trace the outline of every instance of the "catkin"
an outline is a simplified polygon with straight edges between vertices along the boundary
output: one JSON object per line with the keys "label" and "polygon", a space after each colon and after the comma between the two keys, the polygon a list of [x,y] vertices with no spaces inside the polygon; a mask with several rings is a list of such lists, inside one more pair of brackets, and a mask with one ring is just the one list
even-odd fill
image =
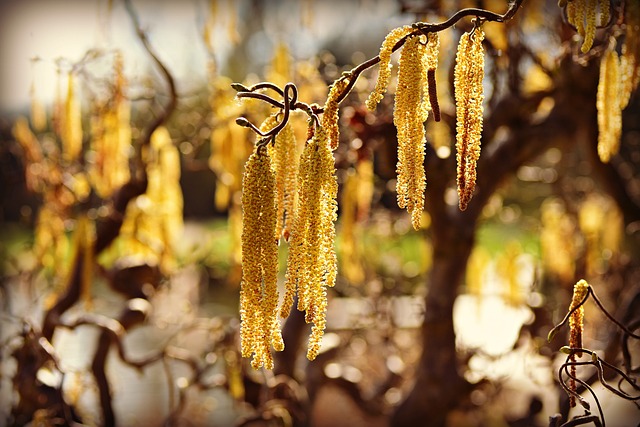
{"label": "catkin", "polygon": [[276,231],[275,177],[272,170],[269,156],[258,148],[249,158],[246,164],[243,179],[242,203],[243,211],[242,252],[242,276],[240,299],[241,331],[241,350],[243,357],[253,357],[251,364],[256,370],[262,366],[268,369],[273,369],[272,345],[277,351],[281,351],[284,347],[277,319],[277,311],[278,293],[277,288],[278,254]]}
{"label": "catkin", "polygon": [[[582,340],[584,321],[584,305],[580,305],[571,315],[569,321],[570,328],[569,347],[573,349],[583,347]],[[568,311],[574,310],[580,304],[587,294],[590,285],[584,280],[579,280],[574,286],[572,300]],[[582,352],[571,353],[570,359],[575,362],[575,356],[581,357]],[[570,386],[573,391],[577,390],[575,380],[571,379]],[[576,406],[574,395],[570,395],[570,403],[572,407]],[[572,376],[575,377],[576,373],[576,366],[572,364],[571,369]]]}
{"label": "catkin", "polygon": [[424,47],[420,41],[420,37],[416,36],[407,40],[400,55],[399,64],[398,83],[395,96],[394,115],[394,123],[397,129],[398,146],[397,177],[396,187],[398,204],[400,208],[406,208],[411,215],[413,228],[419,229],[424,203],[424,193],[426,185],[426,180],[424,168],[425,146],[425,131],[423,123],[423,111],[421,91],[425,77],[425,72],[422,51]]}
{"label": "catkin", "polygon": [[483,123],[483,100],[484,54],[482,44],[484,34],[481,28],[477,28],[473,31],[462,35],[458,44],[454,74],[454,83],[457,123],[456,121],[457,183],[460,210],[465,210],[472,196],[476,181],[476,166],[480,155],[481,145],[481,135]]}
{"label": "catkin", "polygon": [[299,204],[293,223],[289,244],[289,253],[285,283],[285,294],[280,313],[281,317],[288,317],[297,288],[298,302],[297,309],[306,312],[305,318],[308,323],[313,323],[307,356],[312,361],[318,354],[321,339],[325,328],[327,303],[326,288],[334,286],[337,272],[337,262],[334,245],[335,237],[335,221],[337,217],[337,183],[334,159],[328,141],[328,136],[325,129],[318,127],[315,131],[313,138],[306,145],[300,160],[298,179]]}
{"label": "catkin", "polygon": [[[284,236],[286,241],[289,234],[290,223],[295,211],[295,205],[297,193],[297,188],[298,158],[296,150],[296,141],[294,132],[290,122],[287,122],[282,129],[276,136],[274,145],[268,145],[268,153],[271,159],[272,169],[275,175],[276,189],[276,202],[277,210],[276,237]],[[277,126],[277,113],[268,117],[261,126],[260,131],[267,132]]]}
{"label": "catkin", "polygon": [[339,119],[338,110],[339,105],[338,103],[338,99],[345,89],[349,82],[347,79],[338,79],[330,88],[327,100],[324,107],[324,111],[322,117],[322,125],[326,130],[328,135],[330,150],[335,150],[339,144],[339,128],[338,123]]}
{"label": "catkin", "polygon": [[[584,306],[580,306],[577,310],[572,313],[569,320],[570,326],[570,337],[569,346],[572,348],[582,348],[582,340],[584,316]],[[572,301],[569,310],[570,311],[578,306],[586,296],[589,286],[585,280],[580,280],[574,285]]]}
{"label": "catkin", "polygon": [[90,122],[92,148],[95,153],[95,161],[91,164],[90,175],[92,182],[97,194],[101,197],[106,198],[130,179],[129,168],[129,148],[131,147],[130,102],[125,98],[126,82],[123,72],[123,64],[122,55],[117,52],[114,63],[114,74],[113,89],[107,102],[98,106]]}
{"label": "catkin", "polygon": [[620,68],[618,55],[614,49],[608,49],[601,61],[599,81],[597,95],[597,101],[598,141],[598,154],[602,162],[608,162],[612,155],[616,154],[619,148],[620,140],[622,129],[622,111],[620,98],[621,94],[620,85]]}
{"label": "catkin", "polygon": [[584,53],[588,52],[592,46],[594,41],[596,28],[596,7],[599,0],[586,0],[586,5],[585,17],[586,23],[584,31],[584,39],[583,43],[581,47],[581,52]]}
{"label": "catkin", "polygon": [[365,103],[368,109],[372,111],[376,108],[377,104],[381,101],[387,89],[391,74],[391,56],[394,46],[404,37],[414,31],[412,27],[408,25],[396,28],[389,33],[385,38],[380,49],[379,58],[380,58],[379,67],[379,71],[375,87]]}
{"label": "catkin", "polygon": [[599,0],[598,3],[599,3],[600,15],[600,25],[604,26],[608,24],[611,17],[611,7],[610,0]]}
{"label": "catkin", "polygon": [[64,119],[61,138],[62,140],[62,153],[65,161],[70,162],[77,160],[82,150],[82,132],[81,111],[80,102],[75,89],[75,80],[73,74],[69,71],[68,78],[67,98],[65,102]]}
{"label": "catkin", "polygon": [[567,21],[574,26],[578,34],[584,39],[580,49],[582,53],[587,53],[593,45],[597,26],[597,12],[599,9],[600,15],[600,25],[606,25],[610,18],[610,0],[571,0],[564,2],[559,2],[560,7],[566,6]]}

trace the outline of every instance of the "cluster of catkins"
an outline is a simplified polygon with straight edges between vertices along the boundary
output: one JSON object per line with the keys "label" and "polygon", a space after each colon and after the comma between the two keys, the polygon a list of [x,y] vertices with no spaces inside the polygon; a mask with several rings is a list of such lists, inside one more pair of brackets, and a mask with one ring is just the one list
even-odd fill
{"label": "cluster of catkins", "polygon": [[[337,211],[337,182],[330,136],[331,126],[311,123],[310,127],[311,137],[306,143],[301,155],[298,156],[295,137],[289,123],[284,126],[270,146],[258,145],[245,166],[242,197],[243,217],[242,246],[243,272],[240,303],[241,325],[241,352],[244,357],[253,357],[252,366],[256,369],[263,366],[268,369],[273,369],[272,347],[279,352],[284,348],[277,315],[284,318],[289,315],[296,293],[298,298],[297,308],[305,313],[306,322],[313,324],[307,356],[311,361],[317,356],[325,326],[327,304],[326,287],[335,285],[337,262],[334,246]],[[278,269],[278,244],[281,238],[288,241],[289,249],[286,274],[284,299],[280,307],[277,285]],[[267,132],[278,125],[278,115],[273,115],[263,123],[262,130]]]}

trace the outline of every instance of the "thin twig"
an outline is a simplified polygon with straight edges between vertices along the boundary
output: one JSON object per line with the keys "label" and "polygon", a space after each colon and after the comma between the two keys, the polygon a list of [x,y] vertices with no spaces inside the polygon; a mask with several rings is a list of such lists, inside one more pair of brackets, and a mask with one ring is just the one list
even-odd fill
{"label": "thin twig", "polygon": [[589,293],[591,289],[591,286],[589,286],[587,292],[579,304],[578,304],[569,311],[560,323],[555,326],[551,330],[548,334],[547,338],[548,342],[552,341],[555,336],[560,328],[566,324],[572,314],[577,310],[585,303],[589,296]]}
{"label": "thin twig", "polygon": [[567,376],[573,380],[579,383],[586,389],[590,392],[594,399],[596,403],[600,415],[600,419],[602,423],[602,427],[606,427],[605,422],[603,411],[601,405],[597,396],[593,389],[583,380],[572,374],[568,368],[571,366],[590,364],[590,362],[566,362],[559,368],[559,376],[560,382],[565,390],[566,391],[577,398],[585,409],[589,411],[589,406],[587,402],[576,392],[572,390],[567,386],[562,377],[563,370]]}
{"label": "thin twig", "polygon": [[593,290],[591,286],[589,286],[589,290],[592,295],[594,300],[598,306],[601,310],[606,316],[610,320],[625,332],[625,334],[637,339],[640,339],[640,335],[635,334],[633,333],[617,320],[606,310]]}

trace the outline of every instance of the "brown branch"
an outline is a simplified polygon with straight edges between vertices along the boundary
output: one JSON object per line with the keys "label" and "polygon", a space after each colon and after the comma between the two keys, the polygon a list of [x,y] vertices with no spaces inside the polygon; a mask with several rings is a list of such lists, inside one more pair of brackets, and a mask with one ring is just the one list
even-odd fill
{"label": "brown branch", "polygon": [[[503,14],[495,13],[484,9],[474,8],[469,8],[463,9],[457,12],[444,22],[435,24],[419,22],[412,25],[417,29],[400,40],[393,47],[392,52],[397,51],[409,38],[419,34],[424,34],[443,31],[453,26],[460,20],[465,17],[474,16],[485,21],[498,22],[504,22],[513,18],[524,0],[514,0],[510,5],[508,10]],[[338,104],[348,95],[353,88],[360,74],[364,71],[372,67],[380,62],[379,55],[364,62],[347,72],[345,72],[341,78],[346,78],[350,81],[337,99]]]}
{"label": "brown branch", "polygon": [[[60,317],[80,299],[82,285],[82,278],[85,262],[93,262],[93,260],[87,260],[84,253],[89,248],[79,247],[73,261],[71,274],[65,292],[58,300],[54,306],[45,313],[42,330],[43,340],[51,343],[56,327],[74,328],[83,324],[96,326],[102,329],[92,367],[99,390],[105,425],[115,425],[115,418],[111,406],[110,390],[104,369],[109,348],[112,342],[116,343],[121,359],[130,365],[138,368],[159,359],[162,355],[155,355],[145,361],[133,362],[126,357],[121,339],[125,329],[121,323],[115,320],[99,318],[92,316],[82,318],[71,324],[63,324]],[[130,180],[114,193],[113,197],[107,204],[111,209],[110,215],[97,225],[97,230],[93,253],[97,255],[107,248],[119,234],[128,203],[145,192],[147,187],[146,165],[142,157],[142,149],[150,145],[151,137],[155,130],[164,124],[177,106],[177,93],[173,77],[153,49],[140,25],[139,20],[130,0],[125,0],[125,5],[136,31],[137,36],[165,79],[169,90],[169,98],[164,107],[141,133],[136,146],[136,168]],[[122,321],[132,325],[141,321],[139,312],[131,318],[131,311],[127,307],[121,317]]]}
{"label": "brown branch", "polygon": [[98,339],[91,367],[98,391],[103,422],[103,426],[108,427],[116,425],[116,420],[112,404],[111,388],[106,373],[106,364],[110,348],[113,343],[117,345],[119,357],[125,363],[140,369],[147,364],[152,363],[162,358],[162,353],[152,356],[141,362],[131,362],[124,351],[122,339],[125,331],[144,321],[147,313],[128,305],[117,320],[84,317],[69,325],[60,325],[67,327],[76,327],[84,324],[100,327],[102,331]]}
{"label": "brown branch", "polygon": [[[137,13],[133,7],[131,0],[125,0],[126,9],[134,26],[137,35],[149,55],[160,71],[168,86],[169,92],[169,98],[165,106],[152,122],[141,132],[138,149],[140,150],[144,146],[148,146],[150,142],[151,136],[157,128],[164,124],[175,109],[177,104],[177,94],[175,81],[172,75],[164,64],[160,59],[148,40],[146,33],[142,30]],[[146,176],[146,168],[141,168],[144,172]],[[137,155],[140,156],[140,151]]]}
{"label": "brown branch", "polygon": [[[241,117],[235,122],[239,125],[250,128],[256,133],[264,138],[275,136],[287,123],[290,110],[301,109],[318,123],[317,114],[323,113],[324,108],[313,105],[308,105],[297,101],[297,88],[291,83],[287,83],[283,90],[270,82],[261,82],[249,88],[239,83],[232,83],[232,88],[238,91],[237,98],[252,98],[261,100],[283,110],[284,118],[275,128],[265,133],[262,132],[245,118]],[[434,24],[420,22],[413,24],[415,30],[398,41],[392,49],[392,53],[396,51],[411,37],[416,35],[442,31],[451,27],[464,17],[473,16],[482,21],[505,22],[514,16],[524,0],[514,0],[504,14],[500,14],[483,9],[475,8],[462,9],[442,23]],[[342,73],[342,75],[334,84],[341,80],[347,80],[347,84],[336,99],[338,104],[343,101],[353,88],[358,78],[362,72],[372,67],[380,62],[380,56],[378,55],[365,61],[349,71]],[[270,89],[275,91],[284,98],[282,103],[269,96],[255,91],[261,89]],[[439,110],[436,97],[434,96],[436,122],[440,120]],[[288,98],[288,90],[293,92],[292,100]],[[430,77],[435,84],[435,72]],[[266,140],[261,140],[263,146]],[[130,0],[126,0],[128,5]]]}
{"label": "brown branch", "polygon": [[[156,117],[141,133],[137,146],[137,153],[136,157],[137,165],[136,172],[128,182],[115,192],[113,197],[109,203],[111,211],[108,217],[97,225],[97,233],[93,251],[96,256],[107,248],[119,234],[124,218],[124,213],[129,202],[146,191],[147,184],[146,167],[142,159],[142,147],[149,146],[152,133],[165,122],[174,110],[177,104],[177,93],[173,77],[154,51],[141,27],[136,13],[130,0],[125,0],[125,4],[138,36],[148,53],[159,68],[165,79],[169,89],[170,97],[163,109]],[[83,263],[84,263],[82,251],[78,251],[73,262],[72,272],[65,292],[52,308],[45,315],[43,323],[43,335],[47,340],[52,341],[55,328],[59,322],[60,316],[76,303],[80,299],[81,290]]]}
{"label": "brown branch", "polygon": [[129,202],[146,191],[147,182],[146,167],[142,158],[142,149],[150,144],[152,133],[166,122],[177,106],[177,94],[175,81],[172,75],[154,50],[140,24],[138,16],[130,0],[125,0],[125,5],[137,35],[143,46],[162,74],[168,87],[169,97],[163,109],[158,113],[153,121],[143,129],[136,145],[136,170],[130,181],[125,184],[115,193],[111,202],[111,213],[105,221],[101,222],[98,226],[96,241],[94,251],[96,255],[105,250],[118,235],[123,221],[126,208]]}

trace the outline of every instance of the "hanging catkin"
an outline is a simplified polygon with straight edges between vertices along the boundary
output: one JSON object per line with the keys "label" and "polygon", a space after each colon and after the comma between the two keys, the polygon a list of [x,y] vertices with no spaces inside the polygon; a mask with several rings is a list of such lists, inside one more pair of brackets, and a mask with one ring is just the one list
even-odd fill
{"label": "hanging catkin", "polygon": [[285,284],[285,294],[280,313],[282,317],[288,317],[297,290],[298,309],[306,312],[305,317],[307,323],[313,323],[307,356],[312,361],[318,354],[321,339],[325,329],[327,302],[326,287],[334,287],[337,271],[337,262],[334,245],[335,237],[335,221],[337,217],[337,183],[334,160],[329,144],[327,133],[322,127],[317,127],[313,137],[306,145],[300,160],[298,179],[299,202],[293,224],[289,244],[289,253]]}
{"label": "hanging catkin", "polygon": [[373,111],[382,99],[389,83],[391,72],[391,56],[394,45],[404,37],[415,30],[410,26],[406,25],[393,30],[386,36],[380,49],[379,58],[380,58],[378,78],[374,89],[366,101],[366,105],[368,109]]}
{"label": "hanging catkin", "polygon": [[620,98],[621,94],[620,85],[620,63],[617,52],[612,49],[608,49],[601,60],[599,81],[597,93],[597,100],[598,142],[597,148],[599,157],[602,162],[608,162],[612,155],[616,154],[619,148],[620,140],[622,129],[622,110]]}
{"label": "hanging catkin", "polygon": [[272,345],[277,351],[281,351],[284,347],[277,319],[277,311],[278,293],[277,288],[278,256],[276,225],[275,179],[271,166],[270,158],[264,149],[256,149],[247,161],[243,178],[242,204],[243,210],[242,253],[242,276],[240,299],[241,331],[241,350],[243,357],[253,357],[251,364],[256,369],[263,366],[268,369],[273,369]]}
{"label": "hanging catkin", "polygon": [[394,123],[397,129],[398,147],[397,178],[396,187],[398,204],[400,208],[406,208],[411,215],[413,228],[419,229],[422,212],[424,208],[424,194],[426,183],[424,164],[426,139],[423,121],[426,117],[426,111],[423,107],[422,89],[426,76],[425,62],[423,60],[424,49],[419,36],[414,36],[405,42],[399,61],[398,85],[396,90],[394,112]]}
{"label": "hanging catkin", "polygon": [[472,196],[476,181],[476,167],[480,154],[481,135],[483,123],[483,107],[484,93],[483,89],[484,65],[484,53],[482,45],[484,34],[481,28],[477,28],[473,31],[465,33],[461,37],[458,45],[454,75],[454,84],[456,108],[456,119],[457,183],[460,209],[465,210]]}

